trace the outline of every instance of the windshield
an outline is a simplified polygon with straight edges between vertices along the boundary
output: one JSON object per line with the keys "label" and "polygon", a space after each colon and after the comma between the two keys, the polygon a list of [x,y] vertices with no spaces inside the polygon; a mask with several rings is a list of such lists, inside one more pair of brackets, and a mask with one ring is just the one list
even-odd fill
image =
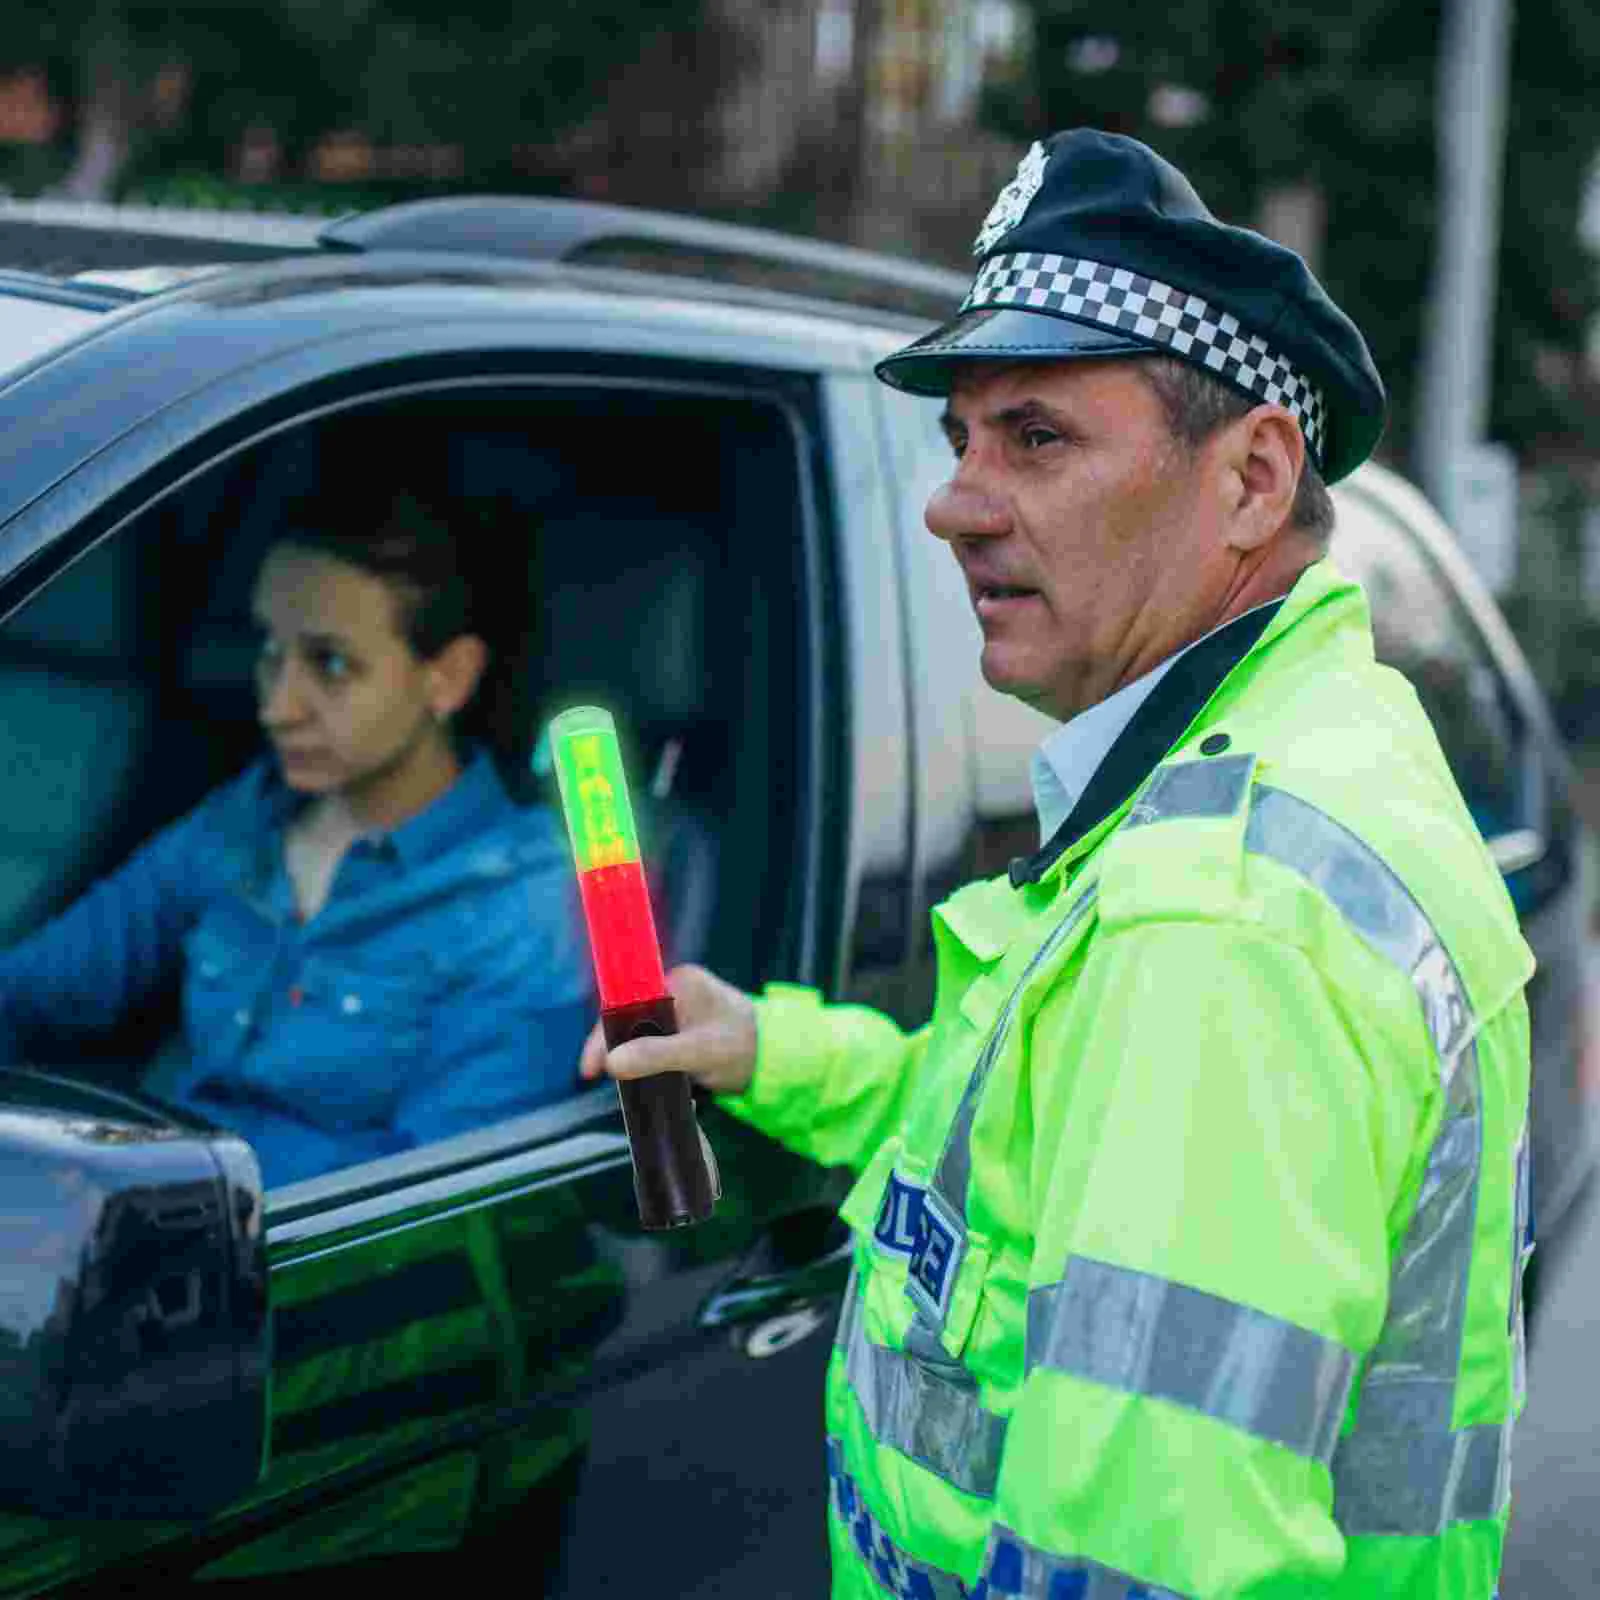
{"label": "windshield", "polygon": [[11,294],[0,294],[0,377],[38,355],[64,344],[93,325],[104,314],[99,311]]}

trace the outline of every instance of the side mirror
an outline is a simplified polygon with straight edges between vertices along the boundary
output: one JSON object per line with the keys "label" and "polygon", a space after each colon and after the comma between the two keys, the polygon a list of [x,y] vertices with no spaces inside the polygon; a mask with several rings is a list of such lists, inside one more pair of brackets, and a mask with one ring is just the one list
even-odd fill
{"label": "side mirror", "polygon": [[48,1074],[0,1070],[0,1509],[52,1518],[199,1519],[254,1487],[265,1465],[270,1364],[262,1184],[254,1154],[238,1137],[197,1122],[180,1124],[166,1108]]}

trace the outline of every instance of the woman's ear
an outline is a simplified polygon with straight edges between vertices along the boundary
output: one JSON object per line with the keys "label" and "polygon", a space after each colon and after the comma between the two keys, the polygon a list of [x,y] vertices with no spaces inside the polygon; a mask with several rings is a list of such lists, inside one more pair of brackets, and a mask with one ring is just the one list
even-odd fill
{"label": "woman's ear", "polygon": [[443,720],[456,714],[470,701],[480,682],[488,664],[489,652],[485,642],[475,634],[463,634],[455,638],[427,662],[425,670],[426,693],[429,707],[436,719]]}

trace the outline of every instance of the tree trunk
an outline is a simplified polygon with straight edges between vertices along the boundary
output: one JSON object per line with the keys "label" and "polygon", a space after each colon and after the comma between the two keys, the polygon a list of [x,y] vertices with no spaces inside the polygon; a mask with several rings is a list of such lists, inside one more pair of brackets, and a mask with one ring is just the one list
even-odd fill
{"label": "tree trunk", "polygon": [[1257,229],[1269,238],[1296,251],[1314,272],[1319,271],[1322,263],[1326,209],[1325,198],[1319,186],[1309,179],[1298,183],[1276,186],[1262,195],[1257,218]]}
{"label": "tree trunk", "polygon": [[73,164],[55,191],[65,198],[88,201],[107,201],[114,197],[116,183],[131,153],[134,131],[135,88],[130,75],[131,49],[121,19],[112,8],[102,8],[96,13],[83,58],[82,89],[77,120],[78,138]]}

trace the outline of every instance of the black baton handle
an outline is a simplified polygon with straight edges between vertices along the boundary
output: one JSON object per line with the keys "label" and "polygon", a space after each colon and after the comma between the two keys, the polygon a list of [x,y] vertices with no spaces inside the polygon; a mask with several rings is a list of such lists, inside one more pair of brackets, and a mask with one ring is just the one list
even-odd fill
{"label": "black baton handle", "polygon": [[[690,1081],[685,1074],[673,1071],[638,1079],[618,1079],[617,1086],[631,1151],[636,1201],[642,1226],[648,1230],[664,1230],[703,1221],[711,1216],[721,1192],[714,1156],[698,1124]],[[602,1031],[608,1049],[640,1037],[673,1035],[678,1032],[674,1003],[669,995],[602,1011]]]}

